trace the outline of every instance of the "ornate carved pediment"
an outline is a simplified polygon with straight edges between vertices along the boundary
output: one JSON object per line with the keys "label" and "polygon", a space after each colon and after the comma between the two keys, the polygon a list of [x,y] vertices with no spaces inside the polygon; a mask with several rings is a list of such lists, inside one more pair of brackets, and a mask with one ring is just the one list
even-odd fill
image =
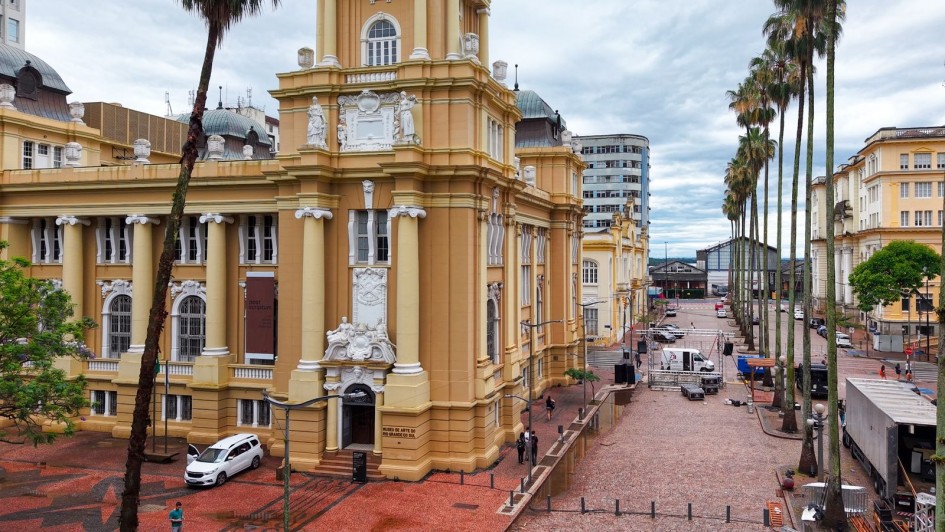
{"label": "ornate carved pediment", "polygon": [[365,89],[358,96],[346,95],[338,97],[339,115],[339,124],[345,132],[345,143],[339,148],[344,152],[351,152],[391,150],[395,140],[395,117],[399,123],[400,94],[396,93],[387,93],[379,94]]}
{"label": "ornate carved pediment", "polygon": [[326,333],[328,345],[323,361],[332,361],[380,362],[392,364],[396,361],[395,345],[391,342],[387,334],[386,324],[381,321],[374,328],[361,323],[354,325],[348,322],[344,316],[339,327]]}

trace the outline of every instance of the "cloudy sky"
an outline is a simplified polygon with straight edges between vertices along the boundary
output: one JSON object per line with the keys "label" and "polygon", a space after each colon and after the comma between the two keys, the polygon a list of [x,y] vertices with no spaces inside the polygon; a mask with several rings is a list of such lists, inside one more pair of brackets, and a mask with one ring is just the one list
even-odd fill
{"label": "cloudy sky", "polygon": [[[690,256],[729,237],[729,226],[720,211],[725,163],[734,155],[740,131],[728,109],[725,93],[746,77],[748,62],[765,48],[761,27],[774,8],[764,0],[493,0],[490,57],[519,65],[520,86],[538,92],[552,107],[559,110],[576,135],[630,133],[647,136],[651,144],[651,246],[657,256],[667,242],[669,256]],[[165,114],[165,92],[175,113],[185,112],[188,91],[196,86],[206,35],[201,21],[182,10],[174,0],[118,2],[111,0],[28,0],[26,49],[53,65],[73,92],[70,100],[117,102],[140,111]],[[836,107],[836,163],[840,164],[862,147],[863,140],[881,127],[913,127],[945,124],[945,49],[937,43],[945,21],[945,2],[934,0],[851,0],[838,49]],[[235,26],[218,51],[211,86],[223,85],[225,103],[233,104],[251,88],[254,104],[275,115],[278,104],[266,93],[277,86],[275,73],[296,70],[296,49],[315,46],[315,0],[284,0],[279,8]],[[818,81],[815,175],[823,175],[823,63]],[[788,111],[789,132],[796,128],[796,108]],[[218,99],[215,88],[208,99],[212,103]],[[776,182],[776,170],[772,168],[772,190]],[[785,157],[790,168],[793,149]],[[790,134],[784,143],[793,148]]]}

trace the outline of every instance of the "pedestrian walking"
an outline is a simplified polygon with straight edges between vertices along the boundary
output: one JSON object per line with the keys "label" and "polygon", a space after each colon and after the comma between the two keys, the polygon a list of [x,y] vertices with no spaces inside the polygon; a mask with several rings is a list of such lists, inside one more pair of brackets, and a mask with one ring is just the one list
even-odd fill
{"label": "pedestrian walking", "polygon": [[176,501],[175,509],[169,513],[169,518],[172,532],[182,532],[183,517],[183,513],[182,504],[179,500],[177,503]]}
{"label": "pedestrian walking", "polygon": [[516,445],[518,456],[518,464],[524,464],[524,459],[526,447],[526,441],[525,443],[524,433],[521,433],[517,441]]}
{"label": "pedestrian walking", "polygon": [[879,376],[883,379],[885,380],[886,378],[886,370],[885,365],[881,365],[881,367],[879,371]]}
{"label": "pedestrian walking", "polygon": [[637,369],[641,368],[642,362],[641,355],[639,351],[637,351],[635,355],[635,360]]}
{"label": "pedestrian walking", "polygon": [[911,369],[907,369],[905,374],[907,381],[908,382],[912,382],[912,378],[913,378],[912,374]]}
{"label": "pedestrian walking", "polygon": [[530,449],[530,437],[531,431],[529,426],[524,432],[523,434],[524,440],[528,449]]}
{"label": "pedestrian walking", "polygon": [[897,376],[897,380],[901,380],[901,372],[902,374],[901,365],[897,362],[894,369]]}
{"label": "pedestrian walking", "polygon": [[538,437],[533,429],[530,436],[531,450],[530,448],[531,454],[531,463],[533,464],[537,463],[538,449]]}
{"label": "pedestrian walking", "polygon": [[553,412],[555,408],[556,404],[550,393],[546,399],[546,416],[547,420],[550,420]]}

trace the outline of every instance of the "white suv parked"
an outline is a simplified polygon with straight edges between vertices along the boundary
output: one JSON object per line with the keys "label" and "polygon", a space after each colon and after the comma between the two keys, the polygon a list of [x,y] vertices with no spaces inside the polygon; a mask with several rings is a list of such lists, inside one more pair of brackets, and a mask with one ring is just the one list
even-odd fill
{"label": "white suv parked", "polygon": [[220,485],[224,484],[228,478],[241,471],[249,468],[254,469],[258,468],[264,455],[263,450],[256,435],[245,433],[225,438],[210,446],[197,456],[193,445],[188,453],[188,464],[185,471],[184,480],[189,485],[197,486]]}

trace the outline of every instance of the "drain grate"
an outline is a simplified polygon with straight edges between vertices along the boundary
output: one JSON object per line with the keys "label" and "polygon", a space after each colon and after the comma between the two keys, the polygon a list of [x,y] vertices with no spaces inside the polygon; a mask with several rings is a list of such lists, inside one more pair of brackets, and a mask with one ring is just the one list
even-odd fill
{"label": "drain grate", "polygon": [[469,510],[475,510],[479,508],[479,504],[458,503],[454,503],[453,506],[455,508]]}

